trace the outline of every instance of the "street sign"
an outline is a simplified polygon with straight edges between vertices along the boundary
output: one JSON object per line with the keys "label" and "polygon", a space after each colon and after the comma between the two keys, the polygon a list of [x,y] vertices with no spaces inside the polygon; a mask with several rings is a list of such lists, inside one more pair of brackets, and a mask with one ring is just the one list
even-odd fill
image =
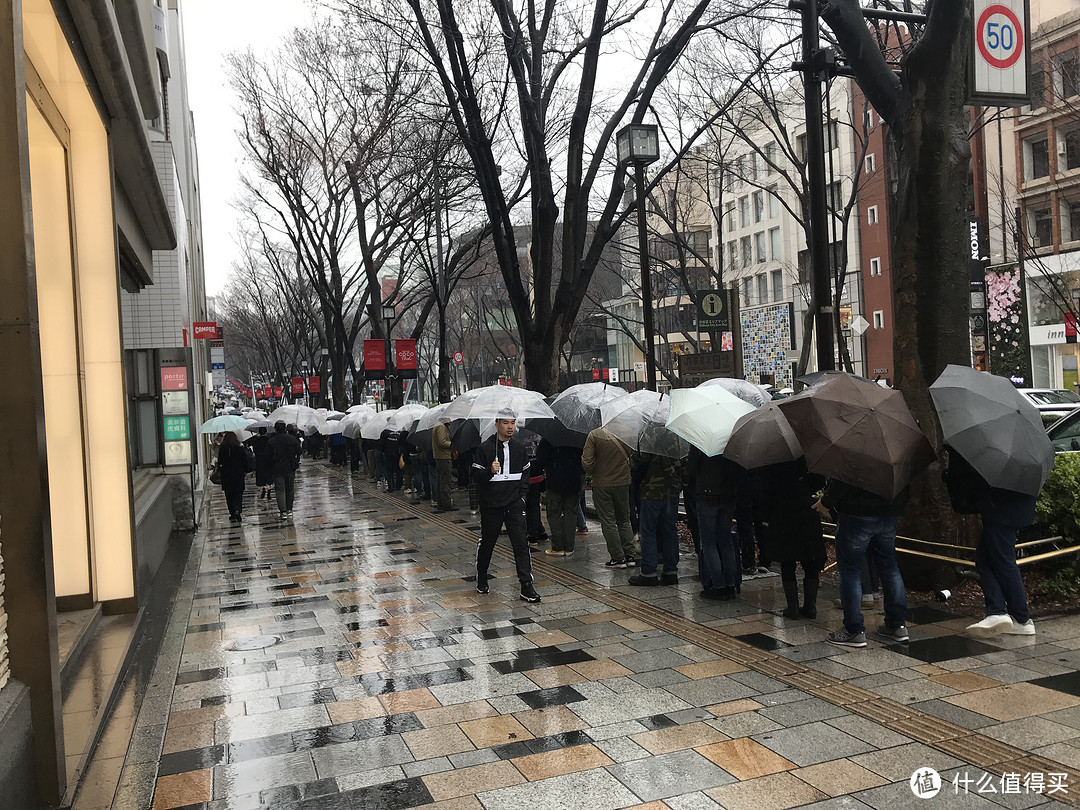
{"label": "street sign", "polygon": [[972,17],[974,21],[971,66],[969,81],[969,97],[971,101],[986,105],[1019,106],[1029,101],[1028,77],[1030,72],[1030,57],[1028,37],[1029,17],[1027,0],[972,0]]}
{"label": "street sign", "polygon": [[463,354],[460,350],[454,352],[453,357],[453,361],[458,364],[463,363]]}
{"label": "street sign", "polygon": [[861,315],[858,315],[851,323],[852,330],[858,335],[862,335],[870,325],[868,321]]}
{"label": "street sign", "polygon": [[698,325],[698,331],[727,331],[731,329],[731,321],[728,294],[727,290],[699,290],[697,311]]}

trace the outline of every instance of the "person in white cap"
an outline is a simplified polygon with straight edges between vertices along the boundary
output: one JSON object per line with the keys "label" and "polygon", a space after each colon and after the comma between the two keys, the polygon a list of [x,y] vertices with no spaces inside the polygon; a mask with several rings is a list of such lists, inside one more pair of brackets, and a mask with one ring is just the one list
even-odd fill
{"label": "person in white cap", "polygon": [[488,571],[493,550],[504,523],[513,549],[522,600],[533,603],[540,602],[540,597],[534,589],[530,552],[528,545],[525,514],[530,464],[524,443],[516,435],[516,414],[508,407],[499,411],[495,421],[496,433],[481,444],[475,453],[471,472],[478,489],[481,524],[481,536],[478,543],[476,562],[477,574],[476,591],[483,594],[489,593]]}

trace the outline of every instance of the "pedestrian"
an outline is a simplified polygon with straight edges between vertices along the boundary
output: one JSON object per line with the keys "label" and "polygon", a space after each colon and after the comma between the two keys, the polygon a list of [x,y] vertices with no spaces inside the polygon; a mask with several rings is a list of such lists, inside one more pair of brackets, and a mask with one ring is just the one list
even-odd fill
{"label": "pedestrian", "polygon": [[[677,524],[679,497],[686,480],[686,467],[682,459],[650,454],[634,453],[632,462],[636,468],[643,471],[639,474],[641,567],[639,574],[631,576],[628,581],[630,585],[639,586],[674,585],[678,583],[679,546]],[[662,574],[658,573],[658,555],[662,563]]]}
{"label": "pedestrian", "polygon": [[402,486],[402,472],[400,464],[399,437],[399,431],[391,425],[382,431],[379,442],[380,450],[383,456],[387,484],[386,492],[390,493],[400,490]]}
{"label": "pedestrian", "polygon": [[230,517],[230,522],[241,523],[242,503],[245,486],[246,462],[246,452],[234,432],[225,432],[218,452],[217,466]]}
{"label": "pedestrian", "polygon": [[360,470],[361,462],[363,455],[359,443],[356,438],[350,438],[346,437],[347,441],[347,447],[349,459],[350,472],[354,473]]}
{"label": "pedestrian", "polygon": [[602,426],[591,431],[587,436],[582,455],[582,465],[587,475],[591,477],[594,507],[601,524],[610,559],[605,565],[610,568],[625,568],[636,565],[633,531],[630,520],[630,491],[631,478],[630,451],[622,442]]}
{"label": "pedestrian", "polygon": [[410,442],[408,456],[409,464],[411,469],[413,494],[412,503],[419,504],[430,499],[429,478],[426,465],[425,451]]}
{"label": "pedestrian", "polygon": [[492,553],[501,529],[505,525],[514,554],[521,599],[532,604],[541,601],[533,586],[530,550],[527,542],[525,512],[530,465],[524,443],[516,435],[516,414],[510,408],[502,408],[495,419],[496,433],[481,444],[475,453],[472,465],[472,478],[477,483],[481,521],[481,535],[477,549],[477,574],[476,589],[479,594],[489,593],[488,572]]}
{"label": "pedestrian", "polygon": [[741,469],[738,464],[722,456],[708,456],[692,445],[688,457],[688,479],[694,481],[694,489],[699,539],[706,577],[700,595],[709,600],[725,601],[734,599],[741,581],[737,536],[732,533],[732,521],[735,513]]}
{"label": "pedestrian", "polygon": [[827,641],[841,646],[866,647],[864,618],[861,610],[863,559],[870,554],[883,588],[885,620],[876,633],[891,641],[904,642],[909,639],[906,623],[907,606],[905,585],[896,560],[895,543],[898,517],[909,499],[909,489],[905,488],[893,498],[885,497],[835,479],[828,479],[822,498],[813,505],[823,516],[836,515],[835,545],[844,618],[843,627],[827,635]]}
{"label": "pedestrian", "polygon": [[330,435],[328,442],[330,450],[329,449],[330,463],[334,466],[344,466],[347,462],[346,438],[341,432]]}
{"label": "pedestrian", "polygon": [[986,617],[967,627],[965,633],[981,639],[1003,635],[1035,636],[1035,627],[1031,618],[1024,585],[1016,559],[1017,533],[1034,522],[1037,496],[993,487],[953,448],[947,447],[948,465],[945,477],[954,510],[960,513],[979,513],[982,520],[982,528],[974,556],[975,566],[984,595]]}
{"label": "pedestrian", "polygon": [[553,445],[545,440],[538,445],[536,464],[544,471],[546,509],[552,546],[544,552],[549,556],[568,557],[574,553],[579,494],[582,490],[585,476],[581,463],[582,453],[581,448]]}
{"label": "pedestrian", "polygon": [[519,432],[525,445],[530,465],[530,473],[526,507],[527,538],[530,545],[538,545],[548,539],[548,535],[541,518],[541,506],[542,496],[546,488],[544,470],[543,466],[536,464],[536,458],[541,439],[539,435],[531,431],[526,431]]}
{"label": "pedestrian", "polygon": [[[827,560],[820,515],[813,507],[818,493],[825,484],[824,477],[809,473],[804,457],[796,460],[765,466],[758,471],[768,527],[761,549],[769,558],[780,562],[782,584],[787,604],[782,614],[788,618],[816,618],[816,603],[820,574]],[[803,571],[803,601],[800,606],[796,568],[800,564]]]}
{"label": "pedestrian", "polygon": [[275,425],[275,434],[268,439],[271,455],[271,465],[274,481],[274,486],[280,518],[284,519],[293,513],[295,473],[299,465],[302,449],[296,436],[289,434],[283,421],[278,421]]}
{"label": "pedestrian", "polygon": [[259,490],[258,498],[263,499],[268,498],[273,486],[270,452],[268,444],[269,440],[266,427],[264,426],[258,429],[258,433],[245,442],[253,451],[256,457],[255,482]]}
{"label": "pedestrian", "polygon": [[583,477],[582,482],[582,487],[579,494],[577,513],[577,534],[587,534],[589,531],[585,515],[586,505],[586,487],[585,480]]}
{"label": "pedestrian", "polygon": [[450,419],[441,416],[432,433],[432,454],[435,461],[437,481],[437,511],[441,512],[454,511],[458,508],[453,503],[451,492],[452,482],[452,458],[451,439],[449,429]]}

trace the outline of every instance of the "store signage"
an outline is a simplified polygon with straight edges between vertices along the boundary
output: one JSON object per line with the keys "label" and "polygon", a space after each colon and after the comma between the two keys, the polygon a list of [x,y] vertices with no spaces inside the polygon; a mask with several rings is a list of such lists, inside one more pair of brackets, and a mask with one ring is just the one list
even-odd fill
{"label": "store signage", "polygon": [[165,442],[190,439],[190,422],[188,416],[169,416],[163,418],[163,428],[164,438]]}
{"label": "store signage", "polygon": [[616,366],[611,368],[607,369],[608,375],[608,381],[612,383],[618,383],[619,379],[619,370]]}
{"label": "store signage", "polygon": [[193,337],[196,339],[218,339],[218,326],[216,322],[193,322]]}
{"label": "store signage", "polygon": [[274,399],[281,399],[283,395],[283,386],[274,386]]}
{"label": "store signage", "polygon": [[189,414],[188,393],[185,391],[162,391],[162,414],[167,416]]}
{"label": "store signage", "polygon": [[1065,333],[1066,343],[1075,344],[1077,341],[1077,318],[1075,313],[1071,312],[1067,312],[1064,316]]}
{"label": "store signage", "polygon": [[384,379],[386,375],[385,341],[377,339],[364,339],[363,344],[363,352],[365,379]]}
{"label": "store signage", "polygon": [[592,377],[593,381],[600,381],[600,369],[592,369]]}
{"label": "store signage", "polygon": [[395,345],[395,363],[400,379],[416,379],[418,372],[418,357],[415,339],[399,339],[394,341]]}
{"label": "store signage", "polygon": [[170,366],[160,368],[161,382],[161,388],[163,391],[176,390],[187,390],[188,386],[187,381],[187,370],[186,366]]}

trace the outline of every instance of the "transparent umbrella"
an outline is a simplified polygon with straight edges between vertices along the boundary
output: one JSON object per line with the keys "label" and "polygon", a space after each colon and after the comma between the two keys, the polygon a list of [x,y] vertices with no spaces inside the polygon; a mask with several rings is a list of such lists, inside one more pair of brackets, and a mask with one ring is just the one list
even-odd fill
{"label": "transparent umbrella", "polygon": [[756,410],[756,406],[751,404],[720,386],[688,389],[676,389],[670,393],[670,405],[665,427],[683,438],[709,456],[715,456],[722,453],[738,419],[742,416]]}
{"label": "transparent umbrella", "polygon": [[772,397],[759,386],[742,379],[732,378],[713,378],[703,382],[697,387],[702,389],[716,386],[725,390],[755,407],[760,407],[771,401]]}
{"label": "transparent umbrella", "polygon": [[679,458],[689,455],[689,445],[687,441],[665,427],[669,412],[670,397],[648,390],[640,390],[608,402],[601,406],[602,425],[610,432],[631,448],[643,453]]}
{"label": "transparent umbrella", "polygon": [[309,428],[316,429],[326,420],[316,410],[306,406],[294,404],[278,407],[266,417],[269,422],[283,421],[287,424],[295,424],[298,428],[305,429]]}
{"label": "transparent umbrella", "polygon": [[555,414],[545,402],[542,394],[532,390],[508,386],[494,385],[468,391],[455,399],[445,411],[445,415],[452,420],[466,419],[477,421],[494,421],[500,410],[510,408],[516,415],[518,426],[524,426],[531,419],[554,418]]}
{"label": "transparent umbrella", "polygon": [[601,406],[606,403],[627,396],[626,391],[619,387],[599,382],[594,382],[570,386],[555,397],[551,403],[551,408],[558,420],[569,430],[586,435],[601,424]]}
{"label": "transparent umbrella", "polygon": [[335,420],[331,421],[328,421],[318,427],[318,432],[323,435],[332,435],[340,433],[343,433],[343,427],[341,420]]}
{"label": "transparent umbrella", "polygon": [[351,439],[358,438],[362,426],[369,420],[374,417],[374,413],[364,412],[356,412],[348,415],[340,421],[343,435]]}
{"label": "transparent umbrella", "polygon": [[409,434],[409,442],[422,449],[431,449],[432,432],[450,403],[442,403],[424,411],[418,418]]}
{"label": "transparent umbrella", "polygon": [[383,431],[387,429],[389,421],[396,411],[396,409],[387,409],[376,414],[361,427],[360,434],[363,439],[376,440],[380,438]]}

